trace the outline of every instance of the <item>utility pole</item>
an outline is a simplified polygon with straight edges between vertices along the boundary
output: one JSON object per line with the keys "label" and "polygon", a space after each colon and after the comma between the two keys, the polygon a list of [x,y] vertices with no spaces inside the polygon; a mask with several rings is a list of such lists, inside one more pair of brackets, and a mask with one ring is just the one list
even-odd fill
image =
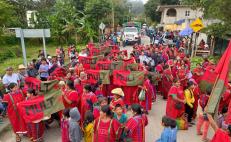
{"label": "utility pole", "polygon": [[114,5],[113,0],[111,0],[112,4],[112,24],[113,32],[115,32],[114,26],[115,28],[114,23],[115,25],[114,20]]}

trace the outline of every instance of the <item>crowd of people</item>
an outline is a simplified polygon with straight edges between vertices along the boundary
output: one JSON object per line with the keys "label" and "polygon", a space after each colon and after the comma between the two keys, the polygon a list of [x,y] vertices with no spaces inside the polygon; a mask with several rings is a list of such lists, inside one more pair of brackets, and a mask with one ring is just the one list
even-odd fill
{"label": "crowd of people", "polygon": [[[28,123],[22,122],[23,120],[17,108],[17,103],[24,101],[36,99],[38,95],[36,91],[30,88],[26,90],[23,88],[26,77],[31,77],[38,78],[42,81],[53,79],[52,76],[58,68],[66,68],[66,73],[63,79],[59,83],[62,90],[62,99],[65,109],[57,113],[58,119],[61,129],[62,142],[80,142],[84,139],[85,142],[113,142],[120,141],[145,142],[145,128],[148,124],[148,120],[147,116],[152,108],[152,103],[157,101],[157,94],[162,96],[167,101],[166,110],[166,115],[162,117],[163,132],[157,142],[177,142],[177,130],[180,129],[179,120],[184,121],[187,128],[195,124],[197,117],[197,134],[202,136],[203,141],[208,141],[207,133],[210,125],[214,128],[215,132],[212,142],[227,140],[228,136],[227,132],[231,132],[231,126],[226,120],[227,113],[230,100],[230,95],[231,83],[221,98],[219,110],[219,123],[215,122],[210,114],[208,114],[204,111],[212,89],[208,89],[204,92],[201,91],[198,85],[206,70],[214,70],[215,64],[205,58],[203,63],[198,63],[196,69],[191,69],[191,64],[189,56],[185,54],[184,47],[180,48],[179,47],[162,44],[141,45],[135,44],[132,51],[129,56],[126,51],[119,52],[115,54],[104,53],[103,61],[123,61],[130,60],[130,63],[138,63],[137,71],[144,71],[145,75],[144,80],[142,85],[136,86],[136,89],[117,86],[111,89],[105,89],[105,85],[100,80],[96,83],[92,84],[85,84],[84,82],[87,78],[86,70],[82,64],[77,60],[80,56],[85,57],[89,57],[89,49],[85,48],[78,53],[73,45],[68,47],[66,56],[63,48],[57,48],[54,56],[49,56],[46,58],[43,51],[39,51],[39,57],[28,64],[27,68],[23,65],[19,65],[18,69],[18,73],[14,73],[13,68],[8,66],[5,74],[2,79],[2,98],[0,102],[1,117],[8,117],[15,133],[17,142],[21,141],[20,133],[24,133],[31,141],[36,142],[43,141],[44,128],[50,128],[49,124],[52,118]],[[197,116],[197,109],[199,105],[202,109],[202,113]],[[70,60],[68,64],[64,65],[64,61]],[[131,112],[131,116],[127,116],[127,112]],[[228,131],[221,130],[222,128]]]}

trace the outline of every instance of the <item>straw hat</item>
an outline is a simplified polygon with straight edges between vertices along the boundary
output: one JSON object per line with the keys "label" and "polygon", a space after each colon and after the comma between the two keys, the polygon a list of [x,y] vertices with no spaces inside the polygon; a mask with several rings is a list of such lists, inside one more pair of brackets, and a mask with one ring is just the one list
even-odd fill
{"label": "straw hat", "polygon": [[122,89],[120,88],[116,88],[112,90],[111,93],[114,94],[118,95],[122,97],[124,97],[124,93]]}
{"label": "straw hat", "polygon": [[18,67],[19,71],[21,69],[26,69],[26,67],[22,64],[21,63]]}

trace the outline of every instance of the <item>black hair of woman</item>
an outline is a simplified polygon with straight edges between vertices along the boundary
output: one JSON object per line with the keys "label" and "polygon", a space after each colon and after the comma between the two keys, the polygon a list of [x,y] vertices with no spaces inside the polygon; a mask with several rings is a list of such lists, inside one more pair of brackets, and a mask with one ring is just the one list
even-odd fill
{"label": "black hair of woman", "polygon": [[101,107],[101,111],[104,113],[106,113],[106,116],[109,117],[113,118],[113,114],[114,115],[109,106],[110,105],[106,105]]}
{"label": "black hair of woman", "polygon": [[10,83],[7,88],[9,90],[11,90],[16,86],[18,85],[15,83]]}
{"label": "black hair of woman", "polygon": [[32,96],[37,96],[35,89],[29,88],[27,91],[28,93],[34,95]]}
{"label": "black hair of woman", "polygon": [[190,80],[187,84],[187,88],[189,88],[193,85],[195,84],[191,81]]}
{"label": "black hair of woman", "polygon": [[84,89],[88,91],[89,92],[93,91],[92,90],[92,89],[91,85],[88,84],[84,86]]}
{"label": "black hair of woman", "polygon": [[136,115],[142,115],[142,113],[143,113],[140,105],[138,104],[132,104],[131,107],[132,111],[136,113]]}
{"label": "black hair of woman", "polygon": [[74,83],[74,81],[68,80],[67,79],[66,84],[71,90],[75,90]]}
{"label": "black hair of woman", "polygon": [[70,113],[69,115],[70,110],[71,109],[67,108],[63,110],[63,115],[68,118],[70,117]]}
{"label": "black hair of woman", "polygon": [[169,117],[165,116],[163,116],[162,119],[162,123],[165,127],[169,127],[170,126],[170,122],[169,119],[170,121]]}
{"label": "black hair of woman", "polygon": [[93,122],[94,120],[94,116],[92,112],[93,111],[88,111],[85,113],[84,120],[84,126],[87,126],[88,124]]}

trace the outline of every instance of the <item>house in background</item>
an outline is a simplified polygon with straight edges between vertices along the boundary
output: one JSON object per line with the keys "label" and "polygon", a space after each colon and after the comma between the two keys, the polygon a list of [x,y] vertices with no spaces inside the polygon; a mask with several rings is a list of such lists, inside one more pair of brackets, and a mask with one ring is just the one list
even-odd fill
{"label": "house in background", "polygon": [[[220,20],[214,19],[203,19],[204,12],[199,8],[197,9],[191,9],[193,8],[189,5],[162,5],[157,7],[156,11],[161,12],[161,20],[159,25],[157,25],[158,28],[163,30],[164,31],[168,31],[166,30],[173,31],[180,31],[190,26],[191,23],[198,18],[202,19],[202,20],[204,27],[206,27],[211,24],[221,22]],[[211,40],[205,33],[199,32],[200,33],[195,33],[189,36],[193,39],[192,47],[193,46],[194,47],[195,42],[197,48],[199,44],[202,39],[211,47],[210,49],[210,53],[214,54],[213,53],[214,46]]]}
{"label": "house in background", "polygon": [[171,31],[181,30],[183,29],[193,21],[198,18],[202,18],[203,14],[203,12],[199,9],[193,9],[189,6],[185,5],[164,5],[162,6],[158,6],[156,10],[156,11],[161,12],[161,19],[159,27],[163,27],[163,30],[173,30]]}

